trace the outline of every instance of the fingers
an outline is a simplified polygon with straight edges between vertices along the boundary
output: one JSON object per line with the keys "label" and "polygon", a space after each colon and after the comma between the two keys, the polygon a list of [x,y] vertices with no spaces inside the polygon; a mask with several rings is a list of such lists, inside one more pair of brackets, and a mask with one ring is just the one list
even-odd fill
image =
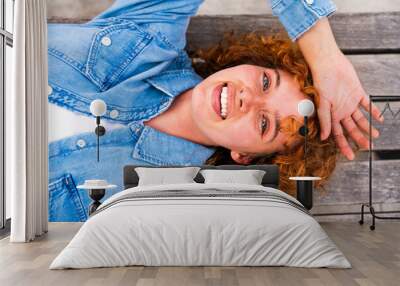
{"label": "fingers", "polygon": [[[365,132],[369,135],[370,129],[369,131],[370,126],[369,121],[359,109],[357,109],[352,115],[352,117],[358,126]],[[379,131],[375,128],[372,125],[372,137],[375,138],[379,137]]]}
{"label": "fingers", "polygon": [[331,130],[331,105],[328,100],[324,99],[326,98],[321,97],[320,100],[318,110],[317,109],[319,121],[320,122],[321,134],[320,133],[321,140],[324,140],[329,137]]}
{"label": "fingers", "polygon": [[363,148],[368,149],[369,147],[369,141],[363,134],[355,123],[352,117],[347,117],[341,121],[344,127],[347,131],[350,136],[355,142],[357,145]]}
{"label": "fingers", "polygon": [[382,116],[380,111],[376,105],[372,103],[371,106],[372,111],[369,110],[369,108],[370,100],[368,96],[364,96],[363,98],[362,96],[361,102],[360,102],[364,109],[370,113],[371,113],[373,118],[378,121],[382,123],[384,121],[384,117]]}
{"label": "fingers", "polygon": [[354,154],[348,142],[343,133],[343,130],[340,122],[333,122],[333,132],[336,143],[338,147],[341,152],[347,159],[352,160],[354,159]]}

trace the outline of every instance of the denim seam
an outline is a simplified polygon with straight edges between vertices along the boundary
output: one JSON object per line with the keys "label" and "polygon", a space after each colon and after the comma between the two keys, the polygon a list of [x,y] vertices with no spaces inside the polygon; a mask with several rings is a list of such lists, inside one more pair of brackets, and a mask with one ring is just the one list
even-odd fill
{"label": "denim seam", "polygon": [[87,215],[85,209],[86,209],[80,197],[80,195],[78,189],[77,189],[75,184],[72,179],[72,175],[70,174],[69,173],[65,179],[65,180],[67,187],[71,192],[75,192],[76,194],[77,195],[72,197],[74,198],[73,200],[75,204],[77,210],[79,210],[79,215],[81,219],[81,221],[85,221],[87,219]]}
{"label": "denim seam", "polygon": [[273,9],[277,6],[283,1],[281,0],[279,1],[277,1],[271,5],[271,9]]}
{"label": "denim seam", "polygon": [[150,34],[159,39],[170,48],[176,51],[176,52],[180,52],[181,50],[171,43],[166,36],[161,33],[160,31],[155,29],[148,24],[145,24],[143,25]]}
{"label": "denim seam", "polygon": [[54,48],[48,48],[48,53],[53,56],[66,63],[71,66],[78,71],[83,74],[85,73],[85,67],[75,60],[67,56],[61,52]]}
{"label": "denim seam", "polygon": [[[138,158],[143,159],[149,161],[147,162],[163,165],[165,164],[165,162],[156,157],[145,154],[141,148],[141,146],[143,142],[146,137],[145,136],[149,131],[150,133],[150,127],[146,128],[147,127],[143,126],[143,129],[136,144],[132,153],[132,157],[135,158],[135,151],[140,157]],[[173,101],[172,100],[165,103],[160,106],[160,113],[161,113],[171,105]],[[150,119],[153,117],[157,116],[159,113],[158,114],[154,114]],[[179,165],[179,162],[176,164]],[[174,164],[174,162],[171,163]]]}
{"label": "denim seam", "polygon": [[[85,221],[87,219],[87,215],[85,210],[85,206],[84,206],[76,187],[72,179],[72,175],[68,173],[63,175],[54,181],[50,183],[48,188],[49,190],[49,202],[51,205],[51,194],[64,186],[68,189],[69,192],[74,192],[73,199],[74,205],[75,203],[76,210],[78,210],[78,217],[79,215],[81,221]],[[71,189],[71,184],[73,185],[73,189]]]}
{"label": "denim seam", "polygon": [[301,25],[296,28],[295,31],[292,36],[293,36],[292,40],[295,41],[308,31],[314,26],[317,21],[325,17],[329,17],[334,11],[335,13],[335,9],[334,8],[330,10],[326,10],[328,11],[328,14],[325,16],[318,16],[310,21],[307,21],[307,25]]}
{"label": "denim seam", "polygon": [[175,97],[179,91],[174,88],[174,86],[169,86],[169,90],[164,88],[163,86],[158,84],[157,79],[160,78],[170,78],[176,76],[180,76],[180,77],[188,75],[191,76],[194,72],[193,70],[189,69],[183,69],[181,70],[170,70],[162,72],[156,76],[152,78],[147,79],[146,81],[148,82],[171,97]]}
{"label": "denim seam", "polygon": [[[57,85],[52,83],[53,92],[48,97],[49,102],[56,104],[71,111],[75,112],[79,112],[89,116],[92,116],[89,109],[90,103],[83,98],[73,92],[66,89],[58,87]],[[126,124],[134,120],[138,120],[145,119],[149,115],[158,112],[160,108],[159,103],[150,106],[146,108],[134,108],[129,111],[125,108],[107,103],[108,104],[108,111],[104,117],[112,121]],[[110,110],[114,109],[118,109],[119,113],[118,119],[112,118],[109,116]],[[161,104],[169,101],[169,97],[161,100]],[[68,97],[68,104],[65,103],[65,98]]]}
{"label": "denim seam", "polygon": [[327,15],[331,12],[328,12],[333,9],[334,11],[335,9],[335,7],[330,7],[332,8],[328,9],[325,7],[321,7],[310,5],[304,2],[306,0],[303,0],[303,6],[315,16],[318,18],[318,19]]}
{"label": "denim seam", "polygon": [[[113,84],[126,69],[131,61],[145,48],[152,39],[149,34],[141,30],[137,26],[132,23],[124,23],[122,24],[116,25],[108,27],[98,32],[95,36],[91,46],[89,50],[89,54],[86,66],[85,74],[91,78],[103,91]],[[101,49],[99,48],[101,39],[103,37],[118,31],[120,32],[127,28],[129,28],[133,32],[137,32],[141,38],[133,45],[129,40],[130,45],[129,46],[132,53],[120,64],[118,69],[114,73],[107,77],[103,80],[97,75],[94,67],[98,61],[98,54]]]}
{"label": "denim seam", "polygon": [[[49,156],[49,159],[62,155],[69,155],[75,152],[92,148],[96,148],[97,146],[97,142],[93,142],[95,143],[88,143],[83,147],[76,147],[64,148],[60,148],[59,152],[57,152]],[[115,144],[115,140],[105,140],[103,138],[101,142],[100,140],[100,144],[103,148],[109,146],[107,145],[111,145]],[[128,145],[126,146],[130,146],[132,142],[131,141],[127,142],[123,142],[119,141],[118,143],[118,147]]]}
{"label": "denim seam", "polygon": [[294,28],[290,33],[292,40],[294,41],[300,37],[303,34],[310,29],[311,29],[318,19],[319,18],[308,18],[305,23],[303,23]]}

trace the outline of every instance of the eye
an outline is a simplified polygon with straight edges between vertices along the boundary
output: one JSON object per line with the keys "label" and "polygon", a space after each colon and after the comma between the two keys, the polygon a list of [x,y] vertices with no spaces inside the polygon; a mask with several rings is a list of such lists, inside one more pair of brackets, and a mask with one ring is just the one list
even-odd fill
{"label": "eye", "polygon": [[263,91],[266,91],[270,86],[270,84],[271,82],[269,77],[264,71],[263,76]]}
{"label": "eye", "polygon": [[263,136],[268,126],[268,122],[267,118],[263,115],[261,118],[260,126],[261,128],[261,136]]}

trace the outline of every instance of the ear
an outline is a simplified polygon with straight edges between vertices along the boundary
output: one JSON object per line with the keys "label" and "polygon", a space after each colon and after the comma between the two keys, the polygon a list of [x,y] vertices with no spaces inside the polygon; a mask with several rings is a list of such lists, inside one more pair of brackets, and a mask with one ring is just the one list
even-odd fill
{"label": "ear", "polygon": [[241,153],[235,151],[231,151],[231,156],[233,160],[237,163],[242,164],[250,164],[254,157],[250,155]]}

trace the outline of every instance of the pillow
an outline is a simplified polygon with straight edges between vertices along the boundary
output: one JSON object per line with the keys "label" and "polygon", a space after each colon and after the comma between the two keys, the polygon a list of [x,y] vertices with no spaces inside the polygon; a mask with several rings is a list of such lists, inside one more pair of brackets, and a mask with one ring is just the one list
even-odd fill
{"label": "pillow", "polygon": [[264,176],[266,172],[262,170],[230,170],[212,169],[200,170],[201,175],[204,177],[205,183],[231,183],[242,184],[261,185]]}
{"label": "pillow", "polygon": [[139,179],[138,186],[153,185],[174,184],[193,183],[197,183],[193,180],[197,174],[200,169],[199,167],[186,167],[164,168],[154,168],[138,167],[134,169],[138,175]]}

